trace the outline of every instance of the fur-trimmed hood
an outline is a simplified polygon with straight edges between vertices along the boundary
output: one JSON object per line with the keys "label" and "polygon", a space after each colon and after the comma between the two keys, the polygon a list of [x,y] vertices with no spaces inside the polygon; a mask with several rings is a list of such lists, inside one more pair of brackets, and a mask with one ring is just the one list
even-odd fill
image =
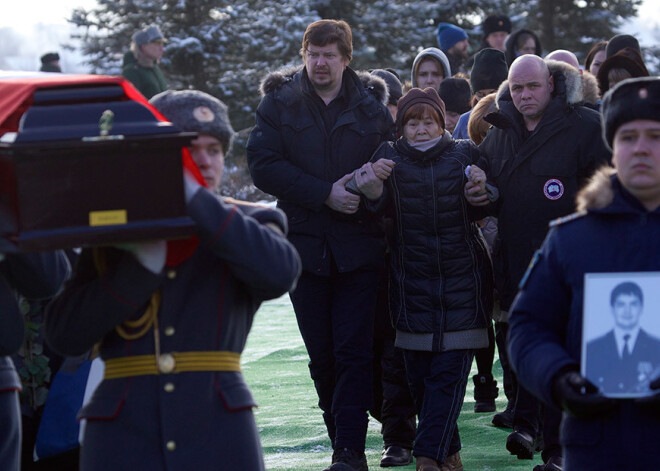
{"label": "fur-trimmed hood", "polygon": [[609,166],[605,166],[597,170],[582,190],[580,190],[576,198],[577,207],[577,211],[593,209],[602,209],[611,204],[614,197],[614,191],[612,187],[612,176],[616,173],[615,169]]}
{"label": "fur-trimmed hood", "polygon": [[281,69],[277,71],[268,73],[262,81],[260,85],[260,93],[262,97],[279,88],[285,83],[292,81],[294,75],[299,71],[303,69],[303,65],[298,65],[300,66],[289,67]]}
{"label": "fur-trimmed hood", "polygon": [[372,74],[367,71],[355,71],[364,87],[384,105],[388,105],[389,95],[387,84],[384,79]]}
{"label": "fur-trimmed hood", "polygon": [[[294,75],[303,69],[303,66],[295,66],[282,69],[268,74],[262,81],[260,85],[260,93],[262,97],[279,88],[284,84],[292,81]],[[387,105],[389,95],[386,82],[380,77],[373,75],[366,71],[357,71],[355,72],[365,89],[377,99],[382,105]]]}
{"label": "fur-trimmed hood", "polygon": [[552,96],[564,97],[567,104],[572,105],[580,104],[583,100],[583,85],[582,76],[579,71],[567,63],[553,60],[545,60],[546,63],[554,80],[554,85],[555,89]]}
{"label": "fur-trimmed hood", "polygon": [[600,94],[598,82],[596,77],[588,71],[584,71],[582,75],[583,91],[583,102],[588,105],[592,106],[596,106],[600,98]]}

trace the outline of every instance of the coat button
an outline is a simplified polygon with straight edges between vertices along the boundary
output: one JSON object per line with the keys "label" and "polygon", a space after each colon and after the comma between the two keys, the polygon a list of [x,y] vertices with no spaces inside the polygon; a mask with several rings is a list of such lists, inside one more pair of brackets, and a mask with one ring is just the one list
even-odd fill
{"label": "coat button", "polygon": [[176,274],[177,276],[176,270],[168,270],[167,273],[167,277],[168,279],[172,279],[176,278]]}
{"label": "coat button", "polygon": [[175,332],[175,328],[173,326],[169,326],[165,328],[164,333],[167,336],[173,336]]}
{"label": "coat button", "polygon": [[175,441],[169,441],[166,443],[166,447],[168,449],[166,450],[173,451],[176,449],[176,445]]}
{"label": "coat button", "polygon": [[160,372],[165,374],[174,372],[176,362],[174,358],[171,354],[164,354],[159,356],[158,361],[158,368]]}
{"label": "coat button", "polygon": [[169,382],[165,384],[164,387],[165,392],[173,392],[175,388],[174,384],[170,382]]}

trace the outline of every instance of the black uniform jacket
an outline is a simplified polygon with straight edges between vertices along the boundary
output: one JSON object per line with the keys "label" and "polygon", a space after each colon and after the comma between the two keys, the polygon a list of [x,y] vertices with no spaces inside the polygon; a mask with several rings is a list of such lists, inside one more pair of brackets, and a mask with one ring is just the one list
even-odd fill
{"label": "black uniform jacket", "polygon": [[[113,360],[154,354],[158,347],[161,355],[185,352],[242,352],[257,309],[263,300],[280,296],[292,288],[300,272],[300,262],[295,250],[285,237],[286,225],[282,211],[222,201],[205,189],[199,189],[188,205],[188,212],[198,226],[199,246],[191,256],[177,266],[166,266],[162,273],[154,273],[142,266],[131,253],[111,247],[95,254],[87,249],[80,255],[74,276],[46,313],[46,338],[53,349],[64,354],[77,355],[100,343],[100,355],[107,365]],[[166,373],[104,379],[79,415],[88,420],[82,461],[84,469],[148,469],[161,470],[262,469],[258,435],[251,415],[246,415],[255,404],[240,371],[189,371]],[[140,330],[128,326],[126,321],[140,319],[157,291],[161,294],[155,325],[142,335],[131,338],[120,335],[117,326],[132,334]],[[99,271],[98,256],[104,256],[106,268]],[[280,226],[282,233],[273,230],[269,225]]]}

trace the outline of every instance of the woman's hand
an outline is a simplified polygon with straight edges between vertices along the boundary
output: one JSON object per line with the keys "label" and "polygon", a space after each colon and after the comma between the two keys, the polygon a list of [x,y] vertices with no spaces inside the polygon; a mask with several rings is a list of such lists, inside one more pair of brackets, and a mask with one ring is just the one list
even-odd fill
{"label": "woman's hand", "polygon": [[383,189],[383,182],[384,178],[382,179],[376,174],[371,163],[367,163],[355,171],[354,176],[357,187],[362,194],[367,198],[371,200],[376,200],[382,195]]}
{"label": "woman's hand", "polygon": [[469,204],[473,206],[487,206],[490,202],[488,195],[485,191],[483,191],[480,185],[468,180],[464,187],[464,195]]}
{"label": "woman's hand", "polygon": [[377,161],[371,164],[374,174],[380,179],[384,181],[390,176],[393,169],[396,163],[392,160],[382,158]]}

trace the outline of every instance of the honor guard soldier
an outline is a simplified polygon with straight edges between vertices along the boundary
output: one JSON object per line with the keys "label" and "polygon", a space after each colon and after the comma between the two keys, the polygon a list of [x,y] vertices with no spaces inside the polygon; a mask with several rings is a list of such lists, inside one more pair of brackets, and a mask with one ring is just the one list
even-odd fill
{"label": "honor guard soldier", "polygon": [[200,175],[185,174],[185,195],[188,213],[196,225],[196,235],[188,239],[169,241],[162,240],[83,250],[73,278],[47,311],[46,332],[50,345],[62,354],[77,355],[96,345],[105,364],[105,377],[79,416],[87,420],[81,455],[82,471],[127,470],[263,470],[264,466],[259,438],[251,409],[256,405],[241,374],[240,357],[257,308],[263,300],[281,296],[293,287],[300,271],[299,255],[286,239],[286,219],[280,211],[220,198],[213,193],[219,187],[224,161],[233,133],[224,103],[200,91],[167,92],[154,96],[152,104],[182,130],[198,132],[189,149]]}
{"label": "honor guard soldier", "polygon": [[[601,109],[604,140],[613,151],[613,168],[603,167],[578,195],[578,215],[555,223],[528,270],[511,312],[509,346],[512,362],[521,383],[536,396],[563,409],[561,440],[565,471],[584,471],[610,469],[652,470],[657,468],[657,438],[660,432],[660,373],[649,368],[646,395],[642,398],[615,399],[602,395],[611,392],[607,384],[598,384],[602,373],[589,374],[590,354],[595,354],[599,362],[607,362],[607,375],[616,375],[619,358],[595,352],[601,339],[590,341],[583,348],[585,275],[599,276],[616,275],[627,281],[636,275],[642,278],[660,272],[660,113],[660,77],[624,80],[605,95]],[[641,290],[629,281],[604,292],[604,309],[597,311],[598,325],[610,325],[614,313],[616,325],[634,333],[638,344],[646,343],[643,329],[634,329],[644,301]],[[618,320],[617,299],[629,303],[628,313]],[[579,373],[585,350],[587,354],[586,373],[593,383]],[[622,341],[621,361],[625,361],[626,347]],[[638,352],[635,346],[629,356],[634,359]],[[659,348],[653,347],[656,360]]]}

